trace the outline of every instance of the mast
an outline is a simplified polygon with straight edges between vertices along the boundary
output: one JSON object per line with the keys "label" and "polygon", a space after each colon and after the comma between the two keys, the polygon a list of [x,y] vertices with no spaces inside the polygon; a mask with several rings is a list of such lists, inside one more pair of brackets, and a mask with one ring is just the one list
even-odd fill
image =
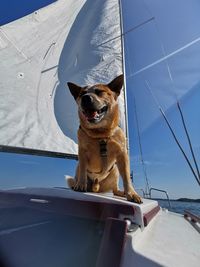
{"label": "mast", "polygon": [[125,60],[124,37],[125,36],[124,33],[123,29],[124,29],[123,25],[123,21],[122,8],[121,0],[118,0],[119,6],[120,22],[121,34],[120,36],[121,40],[121,44],[122,64],[122,68],[124,75],[124,91],[123,89],[124,96],[124,100],[125,124],[125,132],[127,140],[127,145],[128,155],[130,151],[129,146],[129,140],[128,123],[128,111],[127,102],[126,81],[126,77]]}

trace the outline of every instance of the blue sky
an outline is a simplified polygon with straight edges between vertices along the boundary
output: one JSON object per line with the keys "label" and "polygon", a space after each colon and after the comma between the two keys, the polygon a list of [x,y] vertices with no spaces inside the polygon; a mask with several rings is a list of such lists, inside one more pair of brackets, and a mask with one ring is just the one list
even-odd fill
{"label": "blue sky", "polygon": [[[180,0],[176,0],[172,12],[171,8],[172,0],[165,1],[161,6],[154,0],[143,1],[139,0],[126,0],[126,6],[123,4],[124,32],[156,15],[157,21],[153,20],[125,36],[126,67],[128,104],[129,108],[130,150],[131,168],[134,174],[134,183],[137,188],[144,187],[144,174],[142,170],[138,140],[134,101],[136,102],[141,142],[146,170],[151,186],[167,190],[171,198],[184,197],[200,198],[200,189],[197,184],[170,133],[146,85],[145,80],[149,83],[159,103],[164,109],[188,155],[190,152],[175,104],[176,96],[180,101],[199,164],[200,162],[200,144],[199,140],[200,126],[200,109],[199,105],[200,93],[199,73],[200,63],[195,55],[200,51],[200,46],[198,42],[172,55],[177,49],[182,48],[192,40],[197,40],[200,35],[200,19],[197,11],[200,7],[198,1],[192,0],[193,5],[188,5],[186,1],[182,1],[182,8],[180,9]],[[66,186],[64,175],[73,175],[77,162],[70,160],[4,153],[0,153],[1,170],[0,187],[5,188],[27,186]],[[0,21],[1,25],[35,10],[53,1],[49,0],[20,1],[10,0],[1,1]],[[169,9],[172,13],[170,20],[166,19]],[[168,59],[158,63],[159,59],[169,55]],[[195,27],[189,27],[187,20]],[[177,30],[180,34],[176,39]],[[172,21],[176,17],[179,21]],[[154,67],[148,67],[153,63]],[[180,14],[176,15],[177,9]],[[147,65],[147,69],[142,71]]]}
{"label": "blue sky", "polygon": [[135,182],[136,187],[140,187],[144,181],[144,175],[141,163],[134,103],[136,104],[136,110],[137,114],[144,160],[148,178],[151,186],[167,190],[172,198],[183,196],[200,198],[200,188],[174,140],[160,112],[155,99],[165,112],[185,151],[192,163],[191,155],[187,140],[176,104],[177,99],[180,102],[198,163],[200,163],[200,146],[199,142],[200,124],[200,109],[199,105],[200,93],[200,62],[197,56],[200,52],[200,21],[198,12],[200,5],[199,1],[194,0],[190,2],[186,1],[172,0],[165,1],[145,0],[126,0],[126,5],[122,5],[123,7],[124,30],[127,31],[134,28],[134,30],[125,35],[125,55],[126,66],[128,106],[134,107],[129,109],[130,143],[131,165],[135,175]]}
{"label": "blue sky", "polygon": [[28,14],[51,3],[57,1],[55,0],[34,0],[30,1],[24,0],[17,0],[19,1],[13,0],[1,0],[0,19],[0,25],[2,25],[10,22]]}

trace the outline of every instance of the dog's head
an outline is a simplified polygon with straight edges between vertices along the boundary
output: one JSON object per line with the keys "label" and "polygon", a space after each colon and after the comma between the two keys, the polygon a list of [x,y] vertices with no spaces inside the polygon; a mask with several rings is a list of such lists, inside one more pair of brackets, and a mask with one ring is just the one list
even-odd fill
{"label": "dog's head", "polygon": [[108,121],[113,120],[113,116],[118,116],[118,110],[117,99],[120,93],[121,89],[123,85],[123,75],[120,75],[113,80],[108,84],[97,84],[95,85],[82,87],[68,81],[68,86],[78,106],[80,120],[89,128],[96,128],[100,126],[104,127]]}

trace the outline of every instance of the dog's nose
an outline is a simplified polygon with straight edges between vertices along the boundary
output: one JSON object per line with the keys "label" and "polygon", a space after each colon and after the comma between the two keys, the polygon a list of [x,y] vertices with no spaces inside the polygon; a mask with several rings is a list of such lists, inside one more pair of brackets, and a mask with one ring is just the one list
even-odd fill
{"label": "dog's nose", "polygon": [[93,100],[92,96],[91,96],[88,94],[84,95],[83,95],[81,100],[81,104],[83,107],[87,107],[93,104]]}

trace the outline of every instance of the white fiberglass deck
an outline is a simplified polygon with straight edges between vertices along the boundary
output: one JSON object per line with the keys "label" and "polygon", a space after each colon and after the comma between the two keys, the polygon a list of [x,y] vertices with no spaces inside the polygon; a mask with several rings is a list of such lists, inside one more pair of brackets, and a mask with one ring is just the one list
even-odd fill
{"label": "white fiberglass deck", "polygon": [[185,267],[198,267],[200,262],[200,235],[196,229],[186,220],[185,220],[183,216],[179,214],[161,210],[148,226],[143,232],[139,229],[134,233],[129,233],[126,244],[123,265],[121,266],[138,266],[136,267],[145,266],[152,266]]}

